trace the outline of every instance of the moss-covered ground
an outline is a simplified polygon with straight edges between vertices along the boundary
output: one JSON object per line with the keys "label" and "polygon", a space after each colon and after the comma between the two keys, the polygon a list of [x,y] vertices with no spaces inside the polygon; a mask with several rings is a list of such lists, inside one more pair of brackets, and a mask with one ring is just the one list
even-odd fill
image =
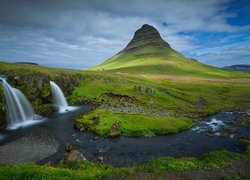
{"label": "moss-covered ground", "polygon": [[[121,122],[122,126],[116,134],[122,134],[130,136],[158,135],[174,133],[177,133],[182,130],[192,127],[192,119],[182,117],[182,118],[165,117],[148,115],[149,116],[124,113],[115,113],[110,110],[98,109],[89,113],[78,118],[76,121],[79,127],[83,126],[87,126],[91,132],[95,132],[99,135],[104,136],[108,135],[113,124],[118,121]],[[99,123],[97,124],[94,123],[93,119],[96,114],[99,118]]]}

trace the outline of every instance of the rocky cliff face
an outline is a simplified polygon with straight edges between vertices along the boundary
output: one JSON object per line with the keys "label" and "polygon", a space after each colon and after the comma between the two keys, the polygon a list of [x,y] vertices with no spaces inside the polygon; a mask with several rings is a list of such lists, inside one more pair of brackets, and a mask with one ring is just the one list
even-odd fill
{"label": "rocky cliff face", "polygon": [[141,28],[136,31],[133,38],[125,48],[123,51],[127,53],[136,51],[144,48],[145,47],[151,47],[166,48],[170,48],[170,45],[162,39],[162,38],[156,28],[147,24],[144,24]]}
{"label": "rocky cliff face", "polygon": [[[75,87],[79,86],[80,80],[84,78],[84,77],[80,75],[64,74],[59,75],[61,76],[51,78],[50,76],[44,74],[32,75],[18,75],[10,74],[12,75],[7,75],[7,80],[10,85],[21,90],[31,103],[36,113],[45,116],[47,116],[53,112],[52,96],[51,94],[50,85],[49,81],[51,80],[55,81],[62,90],[65,95],[66,96],[70,95],[73,91]],[[2,86],[0,86],[0,127],[4,127],[6,119],[5,116],[5,102]]]}

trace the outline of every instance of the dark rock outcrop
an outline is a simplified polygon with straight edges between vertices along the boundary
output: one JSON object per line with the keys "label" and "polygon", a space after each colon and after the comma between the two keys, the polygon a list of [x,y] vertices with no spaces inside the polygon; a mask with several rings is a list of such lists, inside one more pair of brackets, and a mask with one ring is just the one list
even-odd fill
{"label": "dark rock outcrop", "polygon": [[161,48],[170,47],[170,45],[162,39],[162,38],[156,28],[147,24],[144,24],[141,28],[136,31],[133,38],[125,48],[123,51],[127,53],[133,52],[143,48],[146,46],[151,46]]}
{"label": "dark rock outcrop", "polygon": [[74,143],[66,143],[66,151],[69,152],[70,152],[77,149],[78,147],[78,145]]}
{"label": "dark rock outcrop", "polygon": [[154,94],[154,92],[155,92],[153,88],[144,87],[140,86],[136,86],[134,87],[135,89],[136,90],[140,92],[146,93],[150,95]]}
{"label": "dark rock outcrop", "polygon": [[[31,103],[36,113],[44,116],[48,116],[54,112],[55,110],[53,106],[51,91],[49,81],[51,80],[55,81],[62,90],[65,96],[71,95],[75,87],[79,86],[80,80],[84,78],[82,75],[74,74],[63,74],[53,77],[48,76],[50,75],[44,74],[36,74],[28,75],[20,74],[16,76],[14,72],[6,74],[6,78],[9,84],[14,87],[22,91],[23,93]],[[0,84],[0,128],[6,124],[5,105],[5,100],[2,86]]]}

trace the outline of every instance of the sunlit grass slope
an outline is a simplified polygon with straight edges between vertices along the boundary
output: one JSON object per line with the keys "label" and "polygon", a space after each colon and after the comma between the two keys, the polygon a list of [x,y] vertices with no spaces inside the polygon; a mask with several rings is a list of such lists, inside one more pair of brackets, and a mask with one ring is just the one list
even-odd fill
{"label": "sunlit grass slope", "polygon": [[162,39],[158,31],[153,27],[148,25],[144,25],[141,29],[137,30],[133,38],[127,46],[121,51],[117,54],[112,57],[101,64],[94,67],[87,69],[92,70],[117,72],[121,72],[143,74],[153,74],[168,75],[183,76],[206,77],[234,78],[250,78],[250,75],[245,73],[229,71],[224,69],[218,68],[200,63],[200,62],[194,59],[188,58],[179,53],[170,47],[170,45]]}

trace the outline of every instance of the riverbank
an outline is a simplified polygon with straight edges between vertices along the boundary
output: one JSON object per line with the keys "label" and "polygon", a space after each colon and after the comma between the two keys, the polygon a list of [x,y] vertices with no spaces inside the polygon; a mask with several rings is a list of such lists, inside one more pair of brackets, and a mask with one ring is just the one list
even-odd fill
{"label": "riverbank", "polygon": [[213,178],[218,179],[225,178],[230,179],[242,177],[249,178],[249,172],[250,168],[249,163],[250,153],[249,149],[243,154],[234,153],[226,151],[217,151],[208,153],[198,158],[180,158],[176,159],[171,157],[164,157],[156,159],[143,165],[124,168],[116,168],[107,164],[96,164],[86,161],[66,163],[62,162],[56,166],[40,166],[32,164],[16,165],[0,165],[0,174],[1,178],[10,178],[14,179],[19,178],[26,178],[28,173],[30,178],[39,178],[46,179],[50,178],[71,179],[107,179],[142,179],[169,178],[173,177],[175,179],[184,177],[193,179],[204,178]]}

